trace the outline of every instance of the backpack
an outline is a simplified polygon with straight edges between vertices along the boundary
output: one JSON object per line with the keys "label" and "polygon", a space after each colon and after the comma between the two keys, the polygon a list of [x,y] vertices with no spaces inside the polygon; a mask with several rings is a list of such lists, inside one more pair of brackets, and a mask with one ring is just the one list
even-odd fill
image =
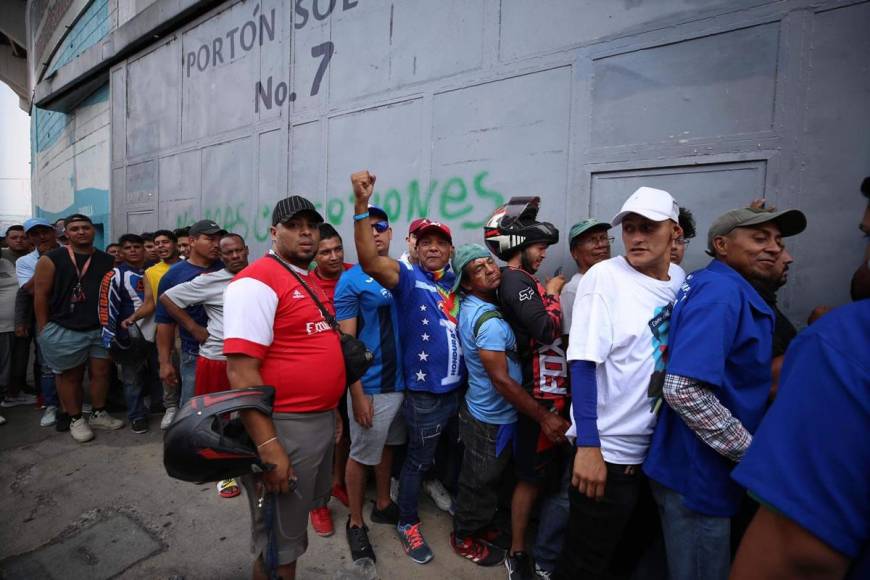
{"label": "backpack", "polygon": [[[473,338],[476,339],[483,324],[487,321],[494,318],[501,319],[505,319],[499,310],[490,310],[481,315],[474,324],[473,333]],[[512,350],[505,353],[507,357],[516,362],[519,362],[519,356],[517,350]]]}

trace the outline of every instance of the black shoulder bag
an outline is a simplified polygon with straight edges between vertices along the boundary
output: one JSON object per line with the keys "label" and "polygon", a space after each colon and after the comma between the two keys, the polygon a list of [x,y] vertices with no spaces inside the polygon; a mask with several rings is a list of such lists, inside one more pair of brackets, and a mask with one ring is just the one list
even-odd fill
{"label": "black shoulder bag", "polygon": [[325,307],[301,277],[289,266],[276,256],[270,253],[269,257],[277,261],[295,277],[311,297],[321,312],[326,321],[339,336],[346,372],[346,382],[348,386],[359,380],[365,373],[374,360],[374,355],[362,341],[342,331],[335,318]]}

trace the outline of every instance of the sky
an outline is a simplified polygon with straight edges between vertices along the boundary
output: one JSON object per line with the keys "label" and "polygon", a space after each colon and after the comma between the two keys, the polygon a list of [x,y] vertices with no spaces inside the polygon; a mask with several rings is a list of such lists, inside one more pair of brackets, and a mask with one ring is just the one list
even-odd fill
{"label": "sky", "polygon": [[5,233],[5,228],[14,223],[20,223],[22,219],[31,215],[30,162],[31,151],[30,144],[30,116],[19,107],[19,98],[8,86],[0,81],[0,234]]}

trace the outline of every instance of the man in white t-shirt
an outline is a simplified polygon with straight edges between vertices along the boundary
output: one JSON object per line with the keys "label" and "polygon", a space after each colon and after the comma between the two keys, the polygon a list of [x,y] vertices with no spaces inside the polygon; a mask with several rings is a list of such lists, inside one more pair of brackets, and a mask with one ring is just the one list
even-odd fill
{"label": "man in white t-shirt", "polygon": [[[219,241],[220,256],[225,268],[214,272],[204,274],[166,290],[159,299],[170,315],[200,342],[197,364],[194,395],[198,395],[229,390],[231,388],[227,375],[227,362],[223,353],[224,333],[223,328],[224,292],[234,276],[248,265],[248,249],[242,236],[232,233],[224,235]],[[234,478],[218,482],[217,486],[220,497],[229,498],[238,496],[242,491]],[[208,322],[206,329],[199,325],[184,309],[201,304],[206,312]]]}
{"label": "man in white t-shirt", "polygon": [[574,304],[567,356],[571,370],[573,429],[576,435],[577,449],[573,467],[568,530],[555,578],[630,576],[642,553],[654,540],[659,526],[649,489],[640,467],[646,456],[660,403],[664,376],[669,318],[675,296],[686,276],[680,267],[670,263],[670,251],[674,241],[683,234],[678,223],[678,205],[668,192],[643,186],[632,194],[612,221],[612,226],[621,225],[626,254],[595,264],[581,279]]}
{"label": "man in white t-shirt", "polygon": [[611,243],[613,239],[608,233],[612,226],[606,222],[602,222],[594,218],[588,218],[572,226],[569,232],[569,244],[570,252],[578,270],[565,285],[560,294],[560,301],[562,306],[563,334],[568,336],[571,326],[573,307],[580,281],[585,273],[594,265],[611,257]]}

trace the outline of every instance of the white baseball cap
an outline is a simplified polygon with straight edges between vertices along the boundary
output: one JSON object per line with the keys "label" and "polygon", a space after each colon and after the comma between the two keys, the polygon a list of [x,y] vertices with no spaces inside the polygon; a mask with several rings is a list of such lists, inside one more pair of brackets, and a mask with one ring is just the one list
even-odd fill
{"label": "white baseball cap", "polygon": [[612,220],[612,226],[618,226],[628,214],[635,213],[653,221],[660,221],[671,220],[678,223],[679,211],[678,204],[667,191],[644,186],[637,189],[624,203],[620,211]]}

